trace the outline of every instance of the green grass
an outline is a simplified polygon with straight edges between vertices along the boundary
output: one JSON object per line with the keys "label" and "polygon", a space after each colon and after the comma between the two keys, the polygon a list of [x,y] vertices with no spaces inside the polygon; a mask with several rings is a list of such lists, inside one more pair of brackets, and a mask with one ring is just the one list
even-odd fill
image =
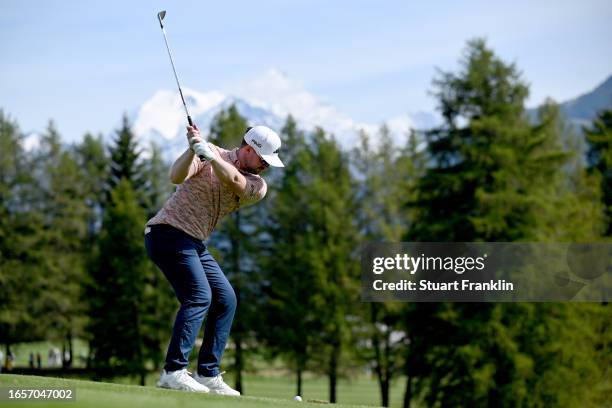
{"label": "green grass", "polygon": [[[25,376],[0,374],[0,387],[41,388],[76,388],[76,402],[18,402],[14,403],[0,402],[1,407],[29,407],[38,408],[46,406],[59,407],[63,406],[75,408],[96,408],[107,407],[118,408],[122,407],[137,408],[158,408],[177,407],[186,408],[217,407],[221,408],[230,407],[260,407],[265,408],[302,406],[307,407],[321,407],[321,404],[305,402],[301,403],[292,401],[290,397],[280,399],[249,396],[239,397],[226,397],[213,395],[189,393],[180,391],[158,389],[150,386],[142,387],[134,385],[116,384],[45,377]],[[334,405],[338,407],[354,407],[359,405]]]}
{"label": "green grass", "polygon": [[[374,378],[361,376],[353,379],[339,379],[337,387],[337,398],[339,403],[348,404],[357,404],[379,406],[381,402],[378,384]],[[295,380],[294,376],[280,377],[265,377],[253,375],[246,375],[244,382],[245,391],[248,395],[277,397],[281,398],[295,395]],[[306,376],[303,380],[303,396],[311,399],[328,400],[329,396],[328,378],[323,376],[312,377]],[[392,383],[391,394],[391,406],[398,407],[402,405],[405,382],[401,379]]]}
{"label": "green grass", "polygon": [[[264,360],[257,356],[252,357],[256,359],[251,361],[252,371],[244,374],[243,379],[244,394],[247,396],[273,398],[284,400],[291,400],[296,392],[296,385],[295,374],[286,372],[282,360],[272,361]],[[375,377],[359,374],[347,379],[343,378],[338,380],[337,391],[337,401],[342,404],[358,404],[372,406],[379,406],[381,402],[378,384]],[[47,367],[47,355],[49,348],[55,346],[61,349],[61,345],[48,341],[18,344],[11,346],[17,357],[16,362],[18,367],[27,367],[29,352],[40,352],[43,358],[43,368]],[[328,377],[311,373],[305,373],[303,380],[303,398],[308,399],[329,400]],[[391,407],[397,408],[402,406],[403,396],[405,385],[405,377],[399,377],[392,382],[390,392]],[[78,362],[78,354],[82,351],[87,353],[87,342],[76,338],[74,342],[75,358],[75,367],[84,366]],[[111,382],[127,385],[138,385],[139,380],[134,377],[113,378]],[[145,385],[153,388],[159,377],[159,373],[152,373],[146,377]],[[232,373],[224,374],[225,381],[231,385],[235,384]],[[194,367],[196,362],[192,361],[190,367]],[[229,353],[227,359],[231,360]],[[194,353],[194,358],[198,355]]]}
{"label": "green grass", "polygon": [[[292,399],[296,392],[296,383],[294,375],[271,375],[251,374],[247,373],[243,377],[243,393],[248,396],[277,398],[282,399]],[[379,389],[376,379],[372,377],[362,375],[356,378],[346,379],[339,379],[337,387],[337,401],[342,404],[356,404],[372,406],[379,406],[381,402]],[[302,396],[306,399],[329,400],[328,378],[324,376],[317,376],[307,372],[303,379],[303,389]],[[402,407],[405,379],[401,377],[392,382],[390,394],[391,407]],[[146,386],[154,386],[160,375],[155,373],[146,377]],[[138,378],[117,378],[112,381],[127,384],[138,384]],[[231,386],[235,384],[233,376],[228,373],[223,376],[225,381]]]}

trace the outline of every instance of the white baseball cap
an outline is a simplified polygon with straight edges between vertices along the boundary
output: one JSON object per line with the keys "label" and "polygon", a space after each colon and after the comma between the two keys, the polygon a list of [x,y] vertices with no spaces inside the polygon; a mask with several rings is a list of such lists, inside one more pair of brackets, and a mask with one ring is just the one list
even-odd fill
{"label": "white baseball cap", "polygon": [[258,155],[270,165],[276,167],[284,167],[284,165],[277,154],[281,146],[281,140],[277,133],[265,126],[254,126],[248,130],[244,137],[245,142],[255,150]]}

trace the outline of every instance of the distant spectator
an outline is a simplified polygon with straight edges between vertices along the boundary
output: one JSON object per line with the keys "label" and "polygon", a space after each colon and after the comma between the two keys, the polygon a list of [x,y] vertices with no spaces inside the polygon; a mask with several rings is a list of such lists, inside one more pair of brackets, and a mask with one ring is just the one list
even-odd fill
{"label": "distant spectator", "polygon": [[37,352],[36,356],[37,368],[40,370],[42,367],[42,358],[40,352]]}
{"label": "distant spectator", "polygon": [[34,354],[32,351],[29,355],[29,367],[32,369],[34,369]]}
{"label": "distant spectator", "polygon": [[0,373],[1,373],[4,366],[5,365],[4,356],[3,352],[0,349]]}
{"label": "distant spectator", "polygon": [[48,357],[48,366],[50,367],[54,367],[61,366],[61,355],[60,350],[54,347],[50,349],[49,348]]}
{"label": "distant spectator", "polygon": [[15,356],[12,351],[10,351],[7,356],[6,367],[7,371],[11,371],[14,365]]}
{"label": "distant spectator", "polygon": [[63,354],[63,366],[66,368],[70,367],[71,363],[71,355],[69,350],[65,350]]}
{"label": "distant spectator", "polygon": [[79,354],[79,361],[84,365],[86,365],[87,361],[87,356],[85,352],[83,351],[82,350]]}
{"label": "distant spectator", "polygon": [[54,348],[53,351],[54,351],[55,363],[56,366],[62,366],[62,356],[60,351],[59,348]]}
{"label": "distant spectator", "polygon": [[55,367],[61,365],[61,362],[60,353],[58,349],[54,347],[53,347],[49,349],[48,356],[48,367]]}

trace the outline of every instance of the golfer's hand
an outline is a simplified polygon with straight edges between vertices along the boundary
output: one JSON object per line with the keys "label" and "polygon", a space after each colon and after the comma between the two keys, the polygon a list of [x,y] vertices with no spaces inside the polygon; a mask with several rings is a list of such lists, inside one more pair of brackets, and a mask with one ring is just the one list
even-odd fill
{"label": "golfer's hand", "polygon": [[207,142],[201,137],[199,130],[196,126],[187,126],[187,136],[190,147],[195,154],[199,157],[209,161],[216,159],[216,156],[213,151],[209,146]]}

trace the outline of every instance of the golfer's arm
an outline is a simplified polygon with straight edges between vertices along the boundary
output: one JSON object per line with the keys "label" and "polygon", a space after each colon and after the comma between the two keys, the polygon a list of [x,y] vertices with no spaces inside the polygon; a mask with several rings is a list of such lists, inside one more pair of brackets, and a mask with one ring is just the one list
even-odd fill
{"label": "golfer's arm", "polygon": [[247,182],[245,177],[234,166],[222,159],[218,158],[210,162],[217,177],[235,193],[240,197],[243,197],[246,189]]}
{"label": "golfer's arm", "polygon": [[173,184],[181,184],[187,178],[190,176],[190,170],[192,166],[193,160],[195,156],[194,152],[188,148],[173,164],[170,170],[170,179]]}

